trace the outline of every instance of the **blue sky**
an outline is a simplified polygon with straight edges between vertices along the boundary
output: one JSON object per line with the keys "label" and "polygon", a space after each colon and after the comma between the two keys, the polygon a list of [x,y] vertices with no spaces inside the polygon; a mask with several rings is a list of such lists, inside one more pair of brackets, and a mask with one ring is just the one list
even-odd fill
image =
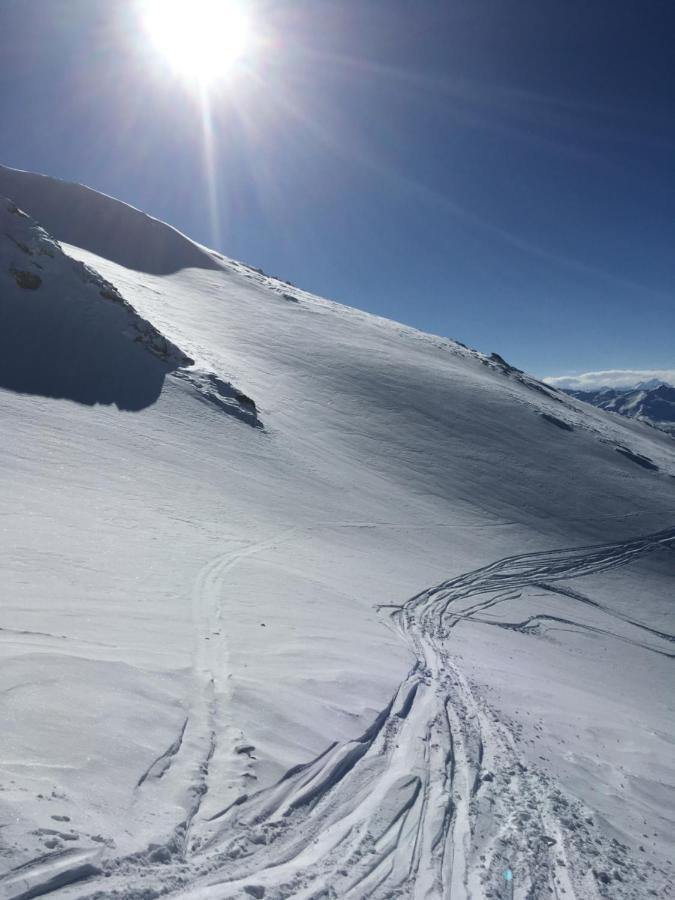
{"label": "blue sky", "polygon": [[88,184],[164,218],[197,240],[322,295],[464,341],[542,376],[617,369],[672,370],[675,364],[675,6],[670,0],[626,3],[621,0],[422,0],[250,0],[262,46],[231,83],[211,95],[220,228],[215,238],[208,210],[200,107],[195,93],[152,51],[139,25],[135,0],[0,0],[0,162]]}

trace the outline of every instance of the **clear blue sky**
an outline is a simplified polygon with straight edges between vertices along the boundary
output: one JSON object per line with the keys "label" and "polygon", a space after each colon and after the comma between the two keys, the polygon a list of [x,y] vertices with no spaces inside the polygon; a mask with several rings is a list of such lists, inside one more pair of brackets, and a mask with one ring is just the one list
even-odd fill
{"label": "clear blue sky", "polygon": [[[671,369],[675,361],[675,4],[670,0],[328,0],[250,0],[267,45],[229,87],[212,95],[221,227],[218,249],[325,296],[462,340],[542,376],[608,368]],[[199,105],[195,96],[148,47],[130,0],[0,0],[0,163],[85,183],[129,202],[173,224],[200,242],[214,244],[207,207]]]}

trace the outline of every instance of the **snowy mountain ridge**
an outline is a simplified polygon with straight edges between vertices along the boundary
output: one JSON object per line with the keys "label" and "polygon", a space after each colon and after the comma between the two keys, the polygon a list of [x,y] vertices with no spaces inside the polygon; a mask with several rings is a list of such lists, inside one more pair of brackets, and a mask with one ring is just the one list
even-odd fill
{"label": "snowy mountain ridge", "polygon": [[604,410],[641,421],[671,435],[675,435],[675,387],[657,380],[638,384],[636,388],[624,389],[607,388],[597,391],[567,391],[571,396]]}
{"label": "snowy mountain ridge", "polygon": [[[668,895],[674,881],[669,858],[675,791],[672,708],[675,452],[668,436],[569,398],[513,368],[501,358],[318,298],[188,241],[168,226],[88,189],[2,168],[0,190],[52,235],[8,207],[0,241],[0,312],[13,337],[1,346],[0,383],[4,603],[0,612],[0,786],[0,888],[8,898],[190,897],[477,898],[507,896],[503,870],[510,867],[516,897],[627,898]],[[143,321],[171,347],[169,363],[132,338]],[[54,258],[34,253],[44,240]]]}
{"label": "snowy mountain ridge", "polygon": [[167,274],[185,266],[216,267],[210,254],[170,226],[126,204],[81,185],[7,167],[0,165],[0,195],[11,198],[16,205],[29,212],[47,232],[57,236],[60,243],[70,243],[87,249],[91,252],[115,257],[115,261],[130,268],[160,274]]}

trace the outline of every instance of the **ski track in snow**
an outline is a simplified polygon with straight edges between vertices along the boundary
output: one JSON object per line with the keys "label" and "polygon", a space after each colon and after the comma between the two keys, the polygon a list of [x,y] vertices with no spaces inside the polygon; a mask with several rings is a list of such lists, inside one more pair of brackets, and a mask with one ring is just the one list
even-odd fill
{"label": "ski track in snow", "polygon": [[239,733],[227,719],[227,709],[229,696],[227,643],[222,613],[222,603],[227,572],[244,559],[281,543],[295,532],[296,528],[291,528],[266,540],[254,543],[242,549],[220,554],[202,569],[196,581],[192,597],[192,610],[195,638],[193,657],[193,689],[189,713],[176,740],[150,767],[140,778],[137,787],[141,787],[148,777],[161,778],[175,762],[185,769],[184,779],[189,785],[188,809],[185,819],[178,824],[167,846],[159,849],[184,859],[188,856],[194,822],[200,811],[204,797],[209,789],[209,771],[215,756],[220,750],[219,741],[225,744],[223,752],[227,753],[235,744]]}
{"label": "ski track in snow", "polygon": [[[35,876],[29,863],[4,879],[8,898],[28,898],[59,890],[68,897],[149,899],[159,895],[224,898],[410,898],[422,900],[509,897],[502,873],[508,865],[516,874],[514,898],[572,900],[666,896],[671,886],[667,874],[631,857],[626,847],[606,837],[595,825],[588,809],[562,792],[550,777],[521,763],[513,735],[451,660],[452,629],[467,619],[527,632],[550,625],[588,629],[587,625],[537,614],[519,623],[474,618],[477,613],[518,596],[521,589],[534,586],[595,607],[658,640],[671,644],[674,636],[653,630],[555,582],[588,576],[622,566],[658,549],[675,549],[675,528],[627,542],[509,557],[421,592],[400,607],[388,606],[393,624],[414,653],[415,663],[384,710],[358,739],[332,745],[314,760],[289,770],[276,784],[245,796],[208,818],[199,813],[206,790],[218,791],[209,780],[209,766],[227,729],[227,647],[220,620],[225,573],[239,561],[283,541],[293,530],[216,559],[203,570],[194,589],[193,606],[196,629],[193,706],[176,742],[151,765],[138,782],[162,777],[172,764],[191,768],[191,805],[168,844],[131,857],[103,861],[93,870],[78,858],[70,876],[62,853],[35,861]],[[640,646],[670,655],[664,648],[640,642]],[[616,638],[609,630],[589,629]]]}

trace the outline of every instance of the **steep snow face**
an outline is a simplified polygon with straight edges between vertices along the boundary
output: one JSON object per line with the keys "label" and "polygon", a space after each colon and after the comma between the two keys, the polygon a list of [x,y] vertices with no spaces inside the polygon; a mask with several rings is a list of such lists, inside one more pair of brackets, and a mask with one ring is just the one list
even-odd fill
{"label": "steep snow face", "polygon": [[0,387],[21,392],[74,400],[84,403],[115,403],[120,409],[141,409],[157,400],[167,373],[183,366],[192,365],[192,361],[131,308],[112,285],[82,263],[65,256],[59,244],[12,202],[0,199],[0,289],[2,297],[0,308]]}
{"label": "steep snow face", "polygon": [[[113,239],[108,252],[95,257],[84,242],[63,248],[105,279],[134,311],[196,363],[165,374],[157,401],[135,412],[0,390],[5,439],[0,447],[5,538],[1,549],[5,600],[0,616],[3,692],[0,696],[0,843],[7,896],[132,896],[154,889],[191,897],[478,897],[503,895],[503,869],[513,869],[516,897],[664,897],[673,881],[667,860],[673,824],[672,588],[675,571],[675,456],[671,439],[637,423],[607,416],[516,371],[503,360],[318,298],[212,253],[209,262],[154,275],[146,265],[123,267]],[[71,227],[66,205],[50,225],[58,239]],[[107,301],[91,289],[92,308]],[[66,290],[53,299],[68,310]]]}
{"label": "steep snow face", "polygon": [[636,389],[589,391],[568,391],[570,395],[605,410],[642,421],[668,433],[675,435],[675,388],[662,382],[641,383]]}
{"label": "steep snow face", "polygon": [[113,285],[88,266],[65,255],[59,243],[12,202],[0,199],[0,283],[3,301],[0,310],[0,388],[90,404],[115,404],[119,409],[140,410],[154,403],[160,395],[166,375],[171,372],[194,390],[201,398],[250,424],[259,425],[254,402],[214,373],[195,367],[191,360],[128,304]]}

